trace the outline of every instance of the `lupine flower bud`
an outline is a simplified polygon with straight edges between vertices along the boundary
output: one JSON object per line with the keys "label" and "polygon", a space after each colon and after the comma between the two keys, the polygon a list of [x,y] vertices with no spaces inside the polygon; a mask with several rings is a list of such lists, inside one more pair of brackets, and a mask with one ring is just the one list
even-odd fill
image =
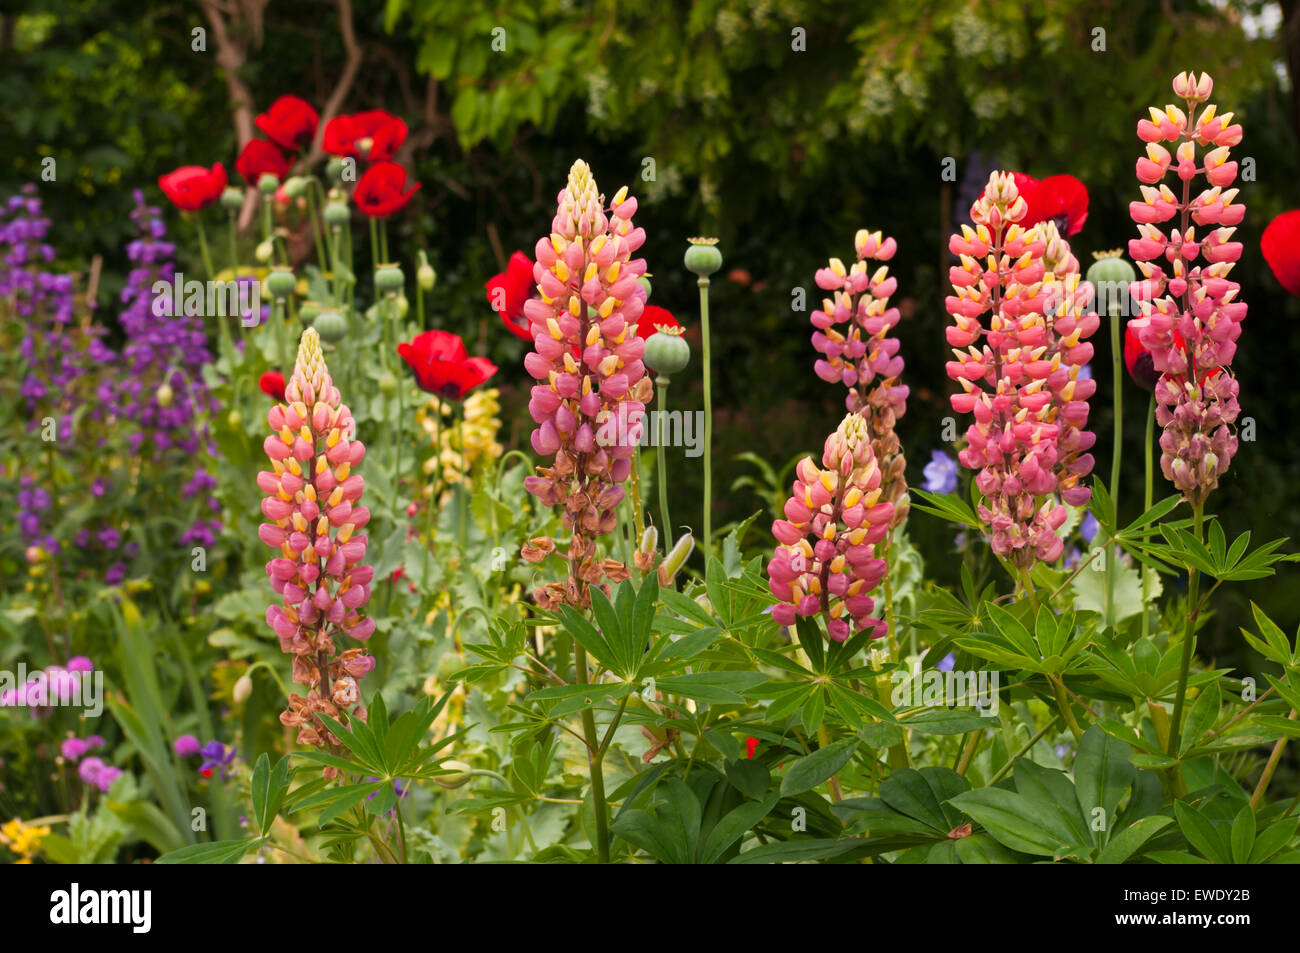
{"label": "lupine flower bud", "polygon": [[272,588],[281,599],[269,607],[266,616],[284,652],[293,655],[292,680],[309,689],[305,697],[293,693],[280,722],[299,729],[298,742],[336,750],[339,742],[316,716],[322,713],[345,721],[348,714],[363,718],[356,681],[373,668],[374,662],[361,648],[349,648],[336,657],[336,642],[345,637],[364,643],[375,630],[375,621],[359,614],[370,594],[373,569],[362,565],[368,538],[358,532],[369,522],[369,509],[359,505],[365,482],[353,470],[365,456],[365,447],[355,439],[355,423],[327,369],[316,329],[304,331],[293,373],[285,389],[285,403],[273,406],[267,415],[271,434],[263,443],[273,469],[258,474],[257,483],[265,494],[261,509],[268,521],[259,526],[259,537],[279,554],[265,565]]}
{"label": "lupine flower bud", "polygon": [[882,499],[882,474],[873,453],[867,421],[859,414],[849,413],[825,443],[820,469],[810,456],[798,463],[792,494],[784,508],[785,518],[773,522],[772,531],[778,544],[768,565],[769,589],[780,602],[772,608],[772,618],[783,626],[793,625],[797,616],[823,616],[830,639],[843,643],[856,630],[871,629],[873,638],[887,635],[886,623],[872,616],[874,601],[869,595],[885,576],[886,563],[876,555],[876,545],[886,538],[894,507]]}
{"label": "lupine flower bud", "polygon": [[[1180,74],[1173,81],[1175,93],[1185,100],[1187,112],[1172,106],[1138,123],[1138,134],[1160,158],[1154,167],[1138,162],[1138,179],[1149,184],[1160,183],[1159,193],[1143,188],[1144,202],[1131,202],[1130,211],[1141,237],[1130,242],[1129,250],[1144,278],[1132,284],[1132,296],[1142,311],[1127,327],[1138,339],[1130,349],[1138,357],[1139,347],[1149,353],[1152,372],[1160,374],[1155,384],[1156,421],[1165,429],[1160,439],[1162,472],[1193,506],[1203,503],[1226,471],[1239,444],[1232,428],[1239,413],[1237,380],[1228,372],[1247,307],[1238,297],[1241,286],[1227,278],[1243,247],[1230,239],[1244,216],[1244,206],[1234,203],[1238,190],[1228,188],[1236,177],[1237,163],[1229,161],[1230,148],[1241,141],[1241,126],[1230,125],[1232,113],[1219,114],[1213,104],[1197,109],[1209,97],[1214,83],[1208,75]],[[1208,186],[1193,198],[1190,182],[1200,172]],[[1183,186],[1172,190],[1161,182],[1170,170],[1176,173]],[[1157,140],[1178,144],[1175,163]],[[1179,217],[1167,235],[1156,225]],[[1169,268],[1155,263],[1162,258]]]}
{"label": "lupine flower bud", "polygon": [[1054,222],[1046,221],[1026,230],[1019,225],[1028,207],[1011,174],[995,172],[970,212],[974,225],[951,237],[949,247],[961,262],[949,270],[955,294],[944,302],[955,323],[946,330],[955,359],[947,364],[947,373],[964,391],[951,397],[952,409],[975,416],[958,459],[964,466],[980,471],[975,482],[984,499],[977,511],[989,528],[992,550],[1022,570],[1038,559],[1051,562],[1060,557],[1064,542],[1055,534],[1068,513],[1056,504],[1057,496],[1071,505],[1084,505],[1091,492],[1080,483],[1094,465],[1089,450],[1096,436],[1084,429],[1095,382],[1078,376],[1093,354],[1086,340],[1099,326],[1099,316],[1088,312],[1092,288],[1080,280],[1078,263]]}

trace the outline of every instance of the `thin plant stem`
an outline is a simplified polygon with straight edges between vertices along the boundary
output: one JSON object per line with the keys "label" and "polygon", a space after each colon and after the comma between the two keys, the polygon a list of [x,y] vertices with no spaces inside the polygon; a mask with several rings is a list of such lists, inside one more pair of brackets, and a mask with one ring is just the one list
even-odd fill
{"label": "thin plant stem", "polygon": [[1051,717],[1040,730],[1031,737],[1027,743],[1008,759],[1006,763],[993,774],[987,781],[987,786],[992,786],[1008,772],[1017,760],[1028,752],[1044,737],[1054,728],[1060,719]]}
{"label": "thin plant stem", "polygon": [[[1123,436],[1122,365],[1122,353],[1120,349],[1120,320],[1117,307],[1108,307],[1109,312],[1113,385],[1113,442],[1111,476],[1109,490],[1117,524],[1119,523],[1119,484],[1121,468]],[[1112,563],[1114,556],[1113,540],[1107,539],[1108,561],[1106,568],[1106,619],[1114,626],[1114,605],[1115,567]]]}
{"label": "thin plant stem", "polygon": [[1077,741],[1082,738],[1083,732],[1074,715],[1071,706],[1063,681],[1059,676],[1052,675],[1048,677],[1052,685],[1054,697],[1061,715]]}
{"label": "thin plant stem", "polygon": [[709,278],[699,277],[702,344],[702,367],[704,424],[703,489],[703,528],[704,558],[707,565],[712,544],[712,400],[711,377],[711,355],[708,300]]}
{"label": "thin plant stem", "polygon": [[[1280,761],[1284,749],[1289,738],[1284,735],[1276,741],[1259,781],[1251,797],[1250,804],[1252,811],[1258,811],[1264,796]],[[1288,717],[1292,721],[1297,719],[1298,710],[1293,708]]]}
{"label": "thin plant stem", "polygon": [[[596,845],[598,862],[604,864],[609,862],[608,820],[606,816],[606,800],[603,776],[603,753],[599,746],[593,710],[587,706],[582,712],[582,720],[586,742],[596,828]],[[590,684],[587,666],[587,656],[585,648],[575,640],[574,645],[574,658],[578,684],[586,685]]]}
{"label": "thin plant stem", "polygon": [[659,432],[656,436],[656,454],[657,458],[656,479],[657,483],[665,554],[670,550],[674,533],[669,514],[667,486],[668,482],[665,444],[668,392],[670,381],[667,376],[661,375],[655,380],[659,396]]}
{"label": "thin plant stem", "polygon": [[[1193,651],[1195,622],[1197,611],[1200,571],[1193,566],[1188,565],[1188,604],[1174,710],[1173,712],[1167,753],[1171,757],[1177,757],[1187,685]],[[1199,544],[1202,538],[1203,504],[1197,504],[1193,508],[1194,518],[1193,535]]]}
{"label": "thin plant stem", "polygon": [[[1144,473],[1144,513],[1150,509],[1153,503],[1153,447],[1156,400],[1153,392],[1149,402],[1146,424],[1146,431],[1144,451],[1145,464]],[[1148,638],[1150,631],[1150,615],[1145,602],[1145,567],[1141,567],[1140,574],[1142,581],[1143,604],[1142,615],[1142,638]]]}
{"label": "thin plant stem", "polygon": [[964,776],[983,738],[983,730],[977,730],[969,733],[965,738],[962,750],[954,769],[958,775]]}
{"label": "thin plant stem", "polygon": [[[817,733],[819,748],[827,748],[831,743],[830,733],[824,721],[818,725]],[[832,800],[837,803],[843,799],[843,795],[836,775],[832,775],[828,781]]]}

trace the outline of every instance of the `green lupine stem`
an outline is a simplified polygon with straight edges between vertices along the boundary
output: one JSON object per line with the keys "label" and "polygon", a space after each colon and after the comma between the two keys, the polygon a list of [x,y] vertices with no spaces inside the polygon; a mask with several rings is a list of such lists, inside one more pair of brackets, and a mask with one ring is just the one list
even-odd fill
{"label": "green lupine stem", "polygon": [[[1193,652],[1195,623],[1199,596],[1199,569],[1189,564],[1188,569],[1188,601],[1174,710],[1172,716],[1167,754],[1171,757],[1177,758],[1187,686]],[[1198,544],[1202,539],[1203,504],[1197,503],[1193,509],[1194,522],[1193,529]],[[1182,787],[1181,770],[1176,769],[1178,787]]]}
{"label": "green lupine stem", "polygon": [[1053,694],[1059,711],[1077,742],[1082,738],[1083,732],[1075,717],[1071,708],[1071,704],[1062,679],[1055,674],[1048,677],[1053,689]]}
{"label": "green lupine stem", "polygon": [[1058,722],[1059,718],[1051,718],[1031,737],[1029,741],[1007,760],[1005,764],[994,773],[987,781],[987,786],[992,786],[1004,776],[1012,767],[1017,760],[1031,750]]}
{"label": "green lupine stem", "polygon": [[656,481],[658,485],[659,502],[665,553],[670,552],[674,535],[669,513],[667,486],[667,472],[665,438],[667,430],[666,415],[670,379],[665,375],[660,374],[656,379],[659,400],[657,408],[660,412],[659,421],[659,432],[656,436],[656,454],[657,458]]}
{"label": "green lupine stem", "polygon": [[[606,800],[603,776],[603,753],[600,748],[592,708],[589,706],[583,709],[582,720],[586,742],[596,828],[596,844],[598,863],[609,863],[609,844]],[[575,640],[574,645],[574,657],[577,680],[580,685],[590,685],[585,648]]]}
{"label": "green lupine stem", "polygon": [[712,468],[711,463],[712,423],[711,368],[711,356],[708,301],[709,277],[700,277],[697,282],[700,289],[700,303],[702,346],[704,420],[703,493],[703,528],[704,558],[706,565],[711,552],[712,538]]}
{"label": "green lupine stem", "polygon": [[[1145,461],[1144,484],[1144,500],[1143,513],[1147,512],[1153,504],[1153,450],[1156,401],[1153,393],[1150,399],[1146,423],[1146,432],[1144,453]],[[1145,586],[1145,566],[1140,570],[1142,581],[1143,604],[1142,611],[1142,636],[1145,640],[1149,635],[1150,627],[1149,613],[1145,602],[1146,591]]]}
{"label": "green lupine stem", "polygon": [[[1276,741],[1264,770],[1250,800],[1251,811],[1258,811],[1268,787],[1280,761],[1284,749],[1288,741],[1288,736],[1284,735]],[[1296,721],[1298,714],[1297,709],[1293,708],[1288,716],[1289,720]]]}
{"label": "green lupine stem", "polygon": [[[1120,522],[1119,485],[1122,455],[1123,415],[1122,394],[1123,376],[1120,327],[1120,318],[1117,308],[1109,308],[1113,387],[1113,442],[1111,476],[1109,488],[1117,526]],[[1114,595],[1116,567],[1111,564],[1115,556],[1113,541],[1107,538],[1106,591],[1106,618],[1114,627]]]}

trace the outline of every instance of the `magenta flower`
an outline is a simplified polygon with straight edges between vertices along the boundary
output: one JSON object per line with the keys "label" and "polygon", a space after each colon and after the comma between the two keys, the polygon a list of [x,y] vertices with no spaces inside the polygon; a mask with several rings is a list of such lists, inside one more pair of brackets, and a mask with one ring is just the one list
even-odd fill
{"label": "magenta flower", "polygon": [[[569,580],[537,589],[538,604],[549,607],[565,601],[582,608],[587,604],[586,586],[626,578],[627,568],[615,560],[597,558],[595,539],[613,530],[642,429],[645,406],[653,388],[642,361],[645,343],[635,332],[647,295],[638,280],[646,271],[646,262],[631,255],[645,242],[645,231],[631,224],[638,203],[621,189],[607,207],[587,164],[579,159],[571,168],[566,186],[560,193],[550,236],[536,242],[533,275],[541,296],[523,304],[535,349],[525,356],[525,369],[539,382],[532,388],[529,410],[537,426],[530,438],[534,451],[555,461],[527,478],[524,486],[545,505],[564,507],[563,520],[572,537],[568,552]],[[555,548],[549,540],[534,540],[525,557],[545,558]]]}
{"label": "magenta flower", "polygon": [[1037,560],[1056,561],[1064,549],[1056,532],[1068,515],[1056,498],[1075,506],[1087,503],[1091,492],[1080,483],[1094,465],[1089,450],[1096,437],[1084,429],[1095,381],[1079,378],[1083,366],[1092,359],[1093,347],[1085,341],[1100,325],[1097,314],[1084,314],[1092,289],[1080,280],[1077,263],[1053,222],[1045,222],[1026,230],[1019,225],[1027,208],[1011,174],[995,172],[970,212],[975,225],[950,238],[949,248],[961,261],[949,271],[955,294],[944,302],[955,322],[945,332],[955,358],[946,370],[964,391],[951,397],[953,410],[975,416],[958,461],[979,473],[975,482],[984,498],[977,511],[989,528],[993,551],[1023,570]]}
{"label": "magenta flower", "polygon": [[60,752],[63,758],[70,761],[76,761],[87,752],[88,746],[84,740],[77,738],[68,738],[63,741],[60,747]]}
{"label": "magenta flower", "polygon": [[193,735],[186,734],[174,739],[173,746],[176,755],[181,758],[188,758],[199,752],[200,748],[200,741]]}
{"label": "magenta flower", "polygon": [[[355,439],[355,421],[328,373],[317,332],[310,327],[303,333],[293,374],[286,387],[286,404],[276,404],[267,415],[272,434],[263,442],[274,471],[258,473],[257,484],[267,495],[260,508],[269,521],[259,526],[259,538],[280,551],[266,566],[273,590],[283,599],[268,608],[266,619],[278,637],[282,651],[293,655],[292,680],[310,689],[306,697],[291,693],[289,708],[280,715],[283,725],[299,728],[298,742],[335,749],[339,742],[316,717],[321,712],[339,720],[348,711],[365,720],[357,681],[374,668],[375,661],[359,647],[348,648],[335,658],[336,642],[344,637],[363,642],[373,634],[376,622],[359,614],[369,597],[374,568],[362,565],[368,538],[355,533],[369,522],[370,510],[358,504],[364,488],[363,477],[350,471],[365,457],[365,446]],[[327,778],[337,773],[326,767]]]}
{"label": "magenta flower", "polygon": [[[1239,190],[1229,187],[1236,177],[1237,163],[1230,160],[1230,148],[1240,143],[1243,132],[1228,113],[1219,116],[1215,104],[1204,105],[1214,87],[1210,76],[1180,73],[1173,81],[1174,93],[1184,100],[1186,111],[1172,104],[1161,110],[1150,108],[1150,119],[1138,122],[1137,135],[1147,144],[1145,157],[1138,160],[1136,173],[1142,185],[1143,202],[1132,202],[1129,210],[1141,237],[1130,241],[1129,250],[1144,278],[1131,288],[1142,314],[1129,322],[1160,376],[1155,386],[1156,420],[1165,429],[1160,439],[1162,472],[1191,504],[1201,505],[1227,470],[1239,443],[1232,429],[1239,412],[1237,381],[1228,369],[1248,306],[1237,299],[1241,287],[1227,277],[1242,253],[1242,244],[1231,239],[1246,210],[1234,202]],[[1172,170],[1182,185],[1179,195],[1163,181]],[[1192,182],[1202,174],[1207,186],[1193,197]],[[1177,217],[1177,225],[1166,233],[1157,226]],[[1172,156],[1163,143],[1178,143]],[[1163,257],[1169,268],[1154,263]]]}
{"label": "magenta flower", "polygon": [[772,618],[782,626],[794,625],[796,617],[824,616],[829,637],[839,643],[849,638],[853,627],[873,630],[873,639],[887,635],[886,623],[872,616],[874,601],[869,595],[883,579],[887,563],[876,555],[876,545],[886,538],[895,507],[882,499],[882,473],[873,454],[866,419],[851,412],[825,442],[821,469],[810,456],[798,463],[792,495],[784,507],[785,518],[774,522],[771,529],[778,543],[768,565],[769,589],[780,602],[772,608]]}

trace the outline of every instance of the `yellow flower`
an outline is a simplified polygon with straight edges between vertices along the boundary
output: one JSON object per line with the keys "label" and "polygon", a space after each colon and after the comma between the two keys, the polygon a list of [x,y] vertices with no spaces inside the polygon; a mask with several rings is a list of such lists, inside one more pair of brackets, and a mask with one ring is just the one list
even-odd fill
{"label": "yellow flower", "polygon": [[439,486],[449,487],[471,479],[477,466],[501,457],[504,447],[496,440],[501,426],[499,392],[496,388],[474,391],[463,403],[463,420],[452,420],[452,405],[433,396],[417,412],[417,421],[430,438],[434,452],[423,462],[422,469],[431,479],[424,489],[424,496],[431,498]]}
{"label": "yellow flower", "polygon": [[0,827],[0,842],[19,858],[13,863],[30,864],[33,856],[38,852],[42,838],[51,834],[51,828],[47,826],[26,825],[20,818],[14,818]]}

